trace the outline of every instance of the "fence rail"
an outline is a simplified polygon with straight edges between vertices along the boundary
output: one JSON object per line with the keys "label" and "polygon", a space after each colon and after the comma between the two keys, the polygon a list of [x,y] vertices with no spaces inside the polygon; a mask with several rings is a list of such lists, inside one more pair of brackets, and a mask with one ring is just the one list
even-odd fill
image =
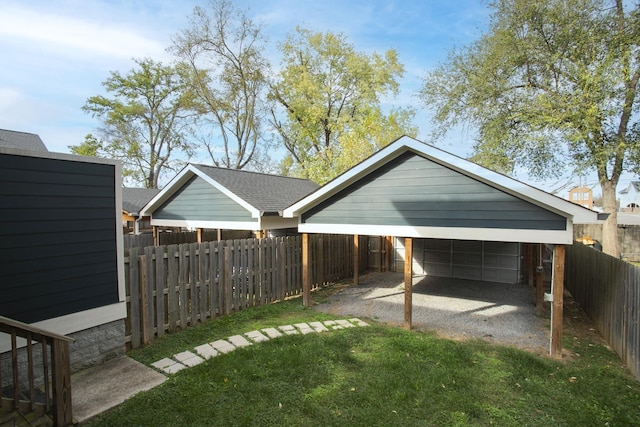
{"label": "fence rail", "polygon": [[[290,237],[217,241],[130,249],[129,256],[125,258],[125,276],[128,316],[125,322],[127,341],[133,349],[166,334],[200,323],[207,319],[300,294],[302,290],[302,249],[300,236]],[[312,289],[353,274],[353,236],[333,235],[311,235],[310,240],[310,265]]]}
{"label": "fence rail", "polygon": [[640,380],[640,268],[598,251],[579,244],[567,246],[565,270],[567,288],[579,303],[608,343],[621,358],[635,376]]}
{"label": "fence rail", "polygon": [[72,414],[69,343],[74,339],[49,332],[24,323],[0,316],[0,335],[5,334],[10,337],[11,351],[0,355],[0,409],[28,413],[44,414],[49,417],[55,426],[65,426],[73,424]]}

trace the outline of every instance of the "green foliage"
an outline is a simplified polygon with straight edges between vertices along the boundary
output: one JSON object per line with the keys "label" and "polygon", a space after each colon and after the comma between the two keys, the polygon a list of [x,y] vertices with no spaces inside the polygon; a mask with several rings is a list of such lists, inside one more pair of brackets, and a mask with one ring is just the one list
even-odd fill
{"label": "green foliage", "polygon": [[88,136],[81,145],[68,147],[74,152],[84,152],[122,160],[123,164],[123,174],[137,184],[141,184],[148,188],[157,188],[159,178],[165,170],[174,168],[173,160],[178,151],[190,154],[191,147],[184,135],[187,118],[193,114],[193,95],[187,83],[187,79],[178,66],[167,66],[149,59],[138,59],[136,68],[123,75],[118,72],[111,72],[111,76],[102,83],[111,97],[100,95],[89,97],[82,109],[87,113],[100,119],[103,124],[100,140]]}
{"label": "green foliage", "polygon": [[[574,339],[569,345],[573,358],[560,362],[508,347],[495,346],[482,341],[458,342],[439,338],[428,332],[403,330],[370,322],[372,326],[315,334],[286,336],[239,349],[173,375],[162,385],[148,392],[141,393],[89,424],[93,426],[137,425],[141,426],[248,425],[327,426],[362,425],[404,426],[408,425],[513,426],[561,425],[566,426],[606,425],[623,426],[640,424],[640,384],[629,375],[615,354],[600,344]],[[131,355],[147,364],[207,342],[265,327],[329,319],[331,315],[303,308],[298,298],[286,302],[245,310],[201,325],[197,333],[187,330],[170,336]]]}
{"label": "green foliage", "polygon": [[[615,188],[623,171],[637,169],[639,159],[638,118],[637,90],[640,76],[640,6],[635,4],[630,12],[625,11],[626,3],[622,1],[598,0],[551,0],[543,2],[524,0],[497,0],[491,3],[493,13],[489,31],[472,45],[452,53],[447,61],[426,76],[421,92],[424,103],[434,108],[438,125],[436,132],[440,135],[453,126],[465,122],[477,127],[476,158],[490,168],[509,169],[509,164],[526,167],[532,175],[553,176],[568,170],[578,173],[596,171],[602,187],[605,211],[611,213],[616,211]],[[606,224],[605,251],[617,255],[616,218],[613,213]]]}
{"label": "green foliage", "polygon": [[195,7],[188,27],[173,38],[173,45],[170,50],[188,65],[191,81],[199,106],[199,113],[191,130],[194,135],[205,147],[215,165],[229,168],[240,169],[265,159],[263,153],[269,149],[262,127],[268,110],[265,105],[266,77],[270,65],[264,56],[264,43],[260,28],[230,2],[225,0],[212,0],[207,8]]}
{"label": "green foliage", "polygon": [[398,90],[398,81],[404,71],[403,66],[398,61],[395,50],[389,50],[383,55],[375,53],[368,55],[358,52],[347,41],[344,35],[329,32],[317,33],[298,27],[295,33],[288,36],[280,46],[283,57],[280,70],[271,88],[270,98],[281,108],[280,115],[274,108],[272,122],[290,156],[291,173],[309,178],[319,183],[324,183],[366,157],[376,148],[406,134],[413,135],[417,131],[411,124],[414,112],[410,110],[395,109],[388,115],[383,114],[380,105],[382,96],[396,94]]}

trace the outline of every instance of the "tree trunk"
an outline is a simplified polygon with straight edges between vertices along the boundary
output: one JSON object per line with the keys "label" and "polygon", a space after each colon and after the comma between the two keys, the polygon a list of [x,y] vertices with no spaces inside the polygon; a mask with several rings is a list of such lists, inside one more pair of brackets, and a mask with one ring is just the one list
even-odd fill
{"label": "tree trunk", "polygon": [[615,257],[619,257],[618,232],[617,209],[616,192],[617,180],[609,180],[601,182],[601,186],[603,198],[603,208],[605,213],[609,213],[607,220],[603,223],[602,240],[603,252]]}

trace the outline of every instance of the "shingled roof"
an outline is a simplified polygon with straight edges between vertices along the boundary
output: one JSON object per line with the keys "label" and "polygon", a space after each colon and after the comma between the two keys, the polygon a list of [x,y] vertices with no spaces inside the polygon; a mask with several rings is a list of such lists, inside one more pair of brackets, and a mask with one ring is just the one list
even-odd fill
{"label": "shingled roof", "polygon": [[39,136],[36,134],[10,130],[0,129],[0,147],[5,147],[33,151],[43,151],[48,152],[47,148]]}
{"label": "shingled roof", "polygon": [[317,184],[309,180],[240,170],[215,167],[197,164],[191,164],[196,168],[229,190],[259,211],[265,213],[277,213],[319,188]]}
{"label": "shingled roof", "polygon": [[122,206],[123,210],[129,213],[138,213],[153,197],[159,193],[160,189],[134,188],[122,188]]}

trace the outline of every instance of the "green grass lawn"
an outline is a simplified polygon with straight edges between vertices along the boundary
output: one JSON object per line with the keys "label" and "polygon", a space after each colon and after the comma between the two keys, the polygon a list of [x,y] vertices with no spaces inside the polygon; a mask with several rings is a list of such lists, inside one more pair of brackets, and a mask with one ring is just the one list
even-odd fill
{"label": "green grass lawn", "polygon": [[[287,336],[239,349],[173,375],[162,386],[137,395],[120,406],[94,420],[92,426],[476,426],[640,426],[640,383],[633,379],[615,354],[599,343],[565,334],[565,345],[573,356],[556,361],[512,348],[491,345],[483,341],[457,342],[437,337],[430,333],[389,327],[371,322],[372,326],[314,334]],[[330,315],[302,307],[299,299],[240,312],[167,337],[148,347],[130,352],[130,356],[146,364],[207,342],[265,327],[335,318]]]}

